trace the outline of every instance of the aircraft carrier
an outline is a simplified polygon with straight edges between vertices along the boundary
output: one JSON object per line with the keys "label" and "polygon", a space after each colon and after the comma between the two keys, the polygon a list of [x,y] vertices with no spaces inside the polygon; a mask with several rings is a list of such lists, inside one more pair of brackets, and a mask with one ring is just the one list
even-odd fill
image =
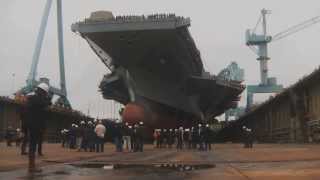
{"label": "aircraft carrier", "polygon": [[[73,32],[77,33],[86,40],[95,53],[99,56],[101,60],[108,68],[111,72],[105,75],[100,85],[100,89],[104,98],[115,100],[127,106],[124,111],[128,121],[143,120],[148,124],[155,125],[159,127],[167,127],[183,123],[188,124],[191,122],[207,120],[223,113],[230,108],[237,106],[239,96],[245,87],[240,82],[234,81],[227,81],[205,71],[200,54],[188,29],[190,26],[190,18],[179,17],[174,14],[156,14],[145,16],[113,16],[112,12],[104,11],[92,12],[90,17],[80,22],[74,23],[71,28]],[[130,119],[129,113],[138,112],[133,110],[127,110],[131,107],[141,107],[143,116],[136,116],[135,120]]]}

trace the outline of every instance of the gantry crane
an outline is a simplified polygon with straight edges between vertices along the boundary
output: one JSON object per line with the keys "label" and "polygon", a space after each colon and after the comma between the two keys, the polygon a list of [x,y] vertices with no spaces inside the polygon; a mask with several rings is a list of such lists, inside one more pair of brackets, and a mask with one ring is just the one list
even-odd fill
{"label": "gantry crane", "polygon": [[[267,26],[266,15],[271,13],[271,11],[264,9],[261,10],[261,15],[254,29],[246,30],[246,44],[254,53],[258,55],[257,59],[260,63],[260,77],[261,81],[259,85],[247,85],[247,108],[250,108],[253,102],[253,95],[256,93],[279,93],[283,89],[283,85],[278,85],[275,77],[268,77],[268,60],[270,60],[268,53],[268,44],[284,38],[294,33],[298,32],[319,22],[320,22],[320,16],[314,17],[303,22],[293,26],[275,35],[271,36],[267,34]],[[257,28],[261,22],[262,20],[262,34],[257,34],[256,32]]]}
{"label": "gantry crane", "polygon": [[60,88],[56,88],[52,86],[50,86],[48,78],[41,78],[38,80],[36,80],[37,69],[41,50],[47,25],[49,15],[53,0],[47,0],[42,18],[38,35],[36,42],[30,71],[27,79],[27,83],[25,87],[20,90],[15,94],[20,95],[25,95],[33,91],[38,84],[43,82],[48,84],[50,88],[50,93],[54,94],[59,96],[59,97],[55,104],[67,108],[72,108],[67,98],[66,82],[65,77],[64,57],[63,36],[62,8],[62,4],[61,0],[56,0],[57,4],[57,26],[58,36],[59,58],[60,80]]}

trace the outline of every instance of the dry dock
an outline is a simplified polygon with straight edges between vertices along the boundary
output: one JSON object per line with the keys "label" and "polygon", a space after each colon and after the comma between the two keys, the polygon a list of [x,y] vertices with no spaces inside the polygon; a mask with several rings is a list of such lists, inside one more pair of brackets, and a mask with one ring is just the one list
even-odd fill
{"label": "dry dock", "polygon": [[45,144],[45,156],[40,158],[37,162],[42,166],[43,172],[34,176],[28,175],[26,171],[27,158],[19,155],[17,149],[13,147],[8,148],[1,144],[0,159],[0,179],[39,179],[43,180],[68,179],[94,180],[107,179],[146,179],[210,179],[234,180],[262,179],[283,180],[288,179],[292,180],[301,179],[306,180],[320,178],[320,145],[271,144],[261,144],[257,145],[252,149],[245,149],[239,144],[218,144],[214,146],[214,150],[209,152],[189,151],[177,151],[174,149],[155,149],[150,145],[146,146],[145,152],[141,153],[132,153],[128,152],[120,153],[115,153],[112,144],[106,145],[106,152],[102,154],[95,153],[77,152],[74,150],[63,149],[58,144]]}

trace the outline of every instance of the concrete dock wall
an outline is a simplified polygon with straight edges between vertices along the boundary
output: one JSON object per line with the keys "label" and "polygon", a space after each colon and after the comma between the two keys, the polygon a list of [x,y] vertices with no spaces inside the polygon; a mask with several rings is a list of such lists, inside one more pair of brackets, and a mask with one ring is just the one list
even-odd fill
{"label": "concrete dock wall", "polygon": [[237,141],[241,140],[241,127],[246,126],[253,129],[256,140],[260,142],[320,142],[320,70],[318,69],[314,71],[314,72],[300,80],[293,85],[285,89],[280,93],[261,104],[251,109],[245,114],[237,120],[221,131],[220,135],[225,139],[232,141]]}
{"label": "concrete dock wall", "polygon": [[[59,140],[60,131],[64,128],[69,128],[73,122],[77,122],[81,119],[88,118],[80,113],[76,111],[69,110],[55,107],[57,108],[52,108],[48,111],[49,115],[49,119],[46,120],[46,125],[47,127],[45,133],[45,139],[51,142],[55,142]],[[6,130],[10,125],[14,129],[21,128],[21,116],[20,118],[22,104],[14,100],[4,97],[0,97],[0,141],[3,140]]]}

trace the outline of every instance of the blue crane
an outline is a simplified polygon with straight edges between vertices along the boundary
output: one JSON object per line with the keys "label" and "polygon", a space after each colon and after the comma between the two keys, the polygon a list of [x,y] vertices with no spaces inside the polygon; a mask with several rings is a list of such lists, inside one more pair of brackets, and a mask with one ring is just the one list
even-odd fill
{"label": "blue crane", "polygon": [[18,91],[17,94],[21,95],[25,95],[33,91],[37,85],[43,82],[48,84],[50,88],[50,93],[59,96],[59,97],[55,103],[56,105],[67,108],[71,108],[71,105],[67,97],[67,93],[65,76],[64,57],[63,31],[62,5],[61,0],[56,0],[57,4],[57,26],[58,38],[59,58],[60,80],[60,88],[55,88],[57,87],[50,86],[49,79],[47,78],[40,78],[38,81],[36,78],[39,59],[44,38],[50,12],[51,7],[54,0],[47,0],[43,14],[38,35],[37,38],[35,47],[30,71],[27,79],[27,83],[25,87]]}
{"label": "blue crane", "polygon": [[[268,73],[269,71],[268,66],[268,62],[270,59],[268,55],[268,44],[275,41],[282,39],[294,33],[298,32],[319,22],[320,22],[320,16],[314,17],[303,22],[293,26],[279,33],[272,36],[268,35],[267,30],[267,24],[266,15],[271,13],[271,10],[262,9],[261,14],[255,27],[252,29],[247,30],[245,35],[246,37],[246,44],[258,57],[257,59],[260,63],[260,85],[247,85],[247,110],[251,107],[253,103],[253,95],[256,93],[278,93],[282,91],[283,87],[282,85],[277,84],[277,79],[274,77],[269,77]],[[257,34],[256,31],[262,21],[262,34]]]}

